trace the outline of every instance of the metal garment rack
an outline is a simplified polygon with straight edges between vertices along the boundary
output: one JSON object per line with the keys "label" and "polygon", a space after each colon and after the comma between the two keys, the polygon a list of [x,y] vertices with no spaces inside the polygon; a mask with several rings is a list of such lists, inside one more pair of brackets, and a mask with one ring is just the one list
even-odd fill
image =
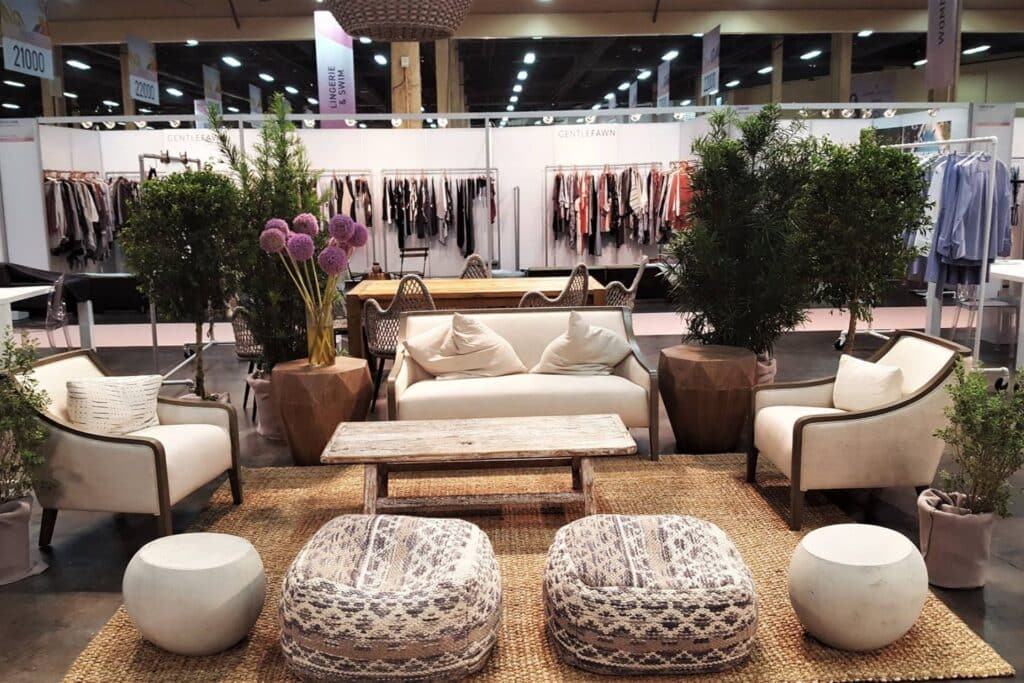
{"label": "metal garment rack", "polygon": [[[544,267],[550,267],[548,239],[551,235],[547,232],[551,222],[550,208],[552,199],[550,194],[549,177],[550,173],[599,170],[619,170],[628,169],[633,167],[660,168],[667,165],[662,162],[635,162],[631,163],[589,164],[558,164],[545,166],[543,179],[544,189],[542,197],[543,213],[543,218],[541,226],[541,240],[544,247]],[[666,166],[671,169],[679,166],[683,162],[673,161]]]}
{"label": "metal garment rack", "polygon": [[[488,251],[488,263],[493,266],[495,260],[493,251],[494,243],[494,229],[499,234],[498,245],[500,255],[501,215],[497,185],[499,177],[499,169],[495,168],[422,169],[407,168],[405,169],[385,169],[380,171],[382,183],[390,177],[445,176],[454,177],[471,177],[485,176],[488,183],[488,202],[493,194],[496,210],[496,217],[494,222],[489,224],[487,235]],[[384,272],[390,272],[388,268],[388,257],[389,253],[385,229],[383,233],[384,265]],[[382,202],[386,201],[386,193],[382,192]],[[383,210],[380,222],[383,226]]]}
{"label": "metal garment rack", "polygon": [[[887,145],[892,148],[909,150],[930,147],[942,147],[956,145],[988,145],[991,162],[989,172],[989,190],[985,199],[985,213],[981,271],[978,300],[977,324],[973,349],[973,357],[977,363],[980,359],[981,339],[983,327],[983,320],[990,266],[989,259],[997,165],[995,155],[999,140],[995,135],[947,140]],[[937,283],[928,283],[926,332],[934,336],[941,336],[942,295]]]}

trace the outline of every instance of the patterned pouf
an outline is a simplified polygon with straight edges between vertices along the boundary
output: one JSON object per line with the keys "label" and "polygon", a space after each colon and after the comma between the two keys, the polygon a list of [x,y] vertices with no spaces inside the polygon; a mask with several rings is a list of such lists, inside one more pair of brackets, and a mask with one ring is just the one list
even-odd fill
{"label": "patterned pouf", "polygon": [[549,636],[562,659],[569,664],[595,673],[624,675],[705,673],[724,670],[745,661],[752,648],[757,625],[757,600],[752,576],[734,545],[719,527],[693,517],[594,515],[576,521],[558,530],[548,555],[544,578],[544,598]]}
{"label": "patterned pouf", "polygon": [[290,668],[304,679],[322,681],[454,681],[482,669],[497,640],[501,609],[501,585],[498,567],[489,539],[477,526],[461,520],[389,516],[345,515],[332,520],[317,532],[295,558],[284,580],[281,606],[283,654]]}

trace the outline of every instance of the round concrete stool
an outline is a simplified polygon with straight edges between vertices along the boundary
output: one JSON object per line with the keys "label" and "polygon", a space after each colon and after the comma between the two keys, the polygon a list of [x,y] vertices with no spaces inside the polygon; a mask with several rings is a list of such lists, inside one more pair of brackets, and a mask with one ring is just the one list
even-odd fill
{"label": "round concrete stool", "polygon": [[863,524],[843,524],[821,528],[806,535],[792,556],[789,572],[789,588],[792,605],[801,623],[808,633],[827,645],[844,650],[866,651],[885,647],[902,637],[913,625],[921,613],[927,594],[927,572],[923,559],[915,546],[903,535],[882,527]]}
{"label": "round concrete stool", "polygon": [[220,652],[236,644],[247,635],[263,608],[266,588],[264,569],[259,555],[249,542],[236,536],[213,533],[187,533],[157,539],[142,547],[128,564],[123,581],[123,594],[126,610],[132,621],[145,638],[158,647],[181,655],[208,655]]}

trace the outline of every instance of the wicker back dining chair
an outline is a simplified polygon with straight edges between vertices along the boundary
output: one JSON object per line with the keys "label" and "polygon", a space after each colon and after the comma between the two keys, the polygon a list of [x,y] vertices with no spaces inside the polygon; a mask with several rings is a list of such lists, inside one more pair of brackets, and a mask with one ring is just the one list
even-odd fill
{"label": "wicker back dining chair", "polygon": [[482,257],[477,254],[472,254],[466,258],[463,270],[459,279],[487,279],[493,277],[490,269]]}
{"label": "wicker back dining chair", "polygon": [[586,265],[578,264],[573,270],[565,287],[558,297],[551,299],[539,291],[527,292],[519,302],[519,308],[568,307],[582,307],[587,305],[588,299],[589,275]]}
{"label": "wicker back dining chair", "polygon": [[609,284],[606,289],[606,306],[623,307],[633,311],[639,286],[649,259],[646,255],[641,260],[636,274],[631,286],[627,289],[623,283],[616,281]]}
{"label": "wicker back dining chair", "polygon": [[68,330],[67,307],[63,291],[65,276],[61,274],[55,282],[52,291],[48,297],[45,325],[45,330],[50,347],[56,349],[54,332],[59,329],[63,331],[66,347],[69,351],[73,348],[71,342]]}
{"label": "wicker back dining chair", "polygon": [[348,336],[348,321],[347,306],[345,298],[345,292],[339,288],[332,303],[333,330],[334,330],[336,350],[340,352],[343,346],[342,340]]}
{"label": "wicker back dining chair", "polygon": [[374,409],[382,378],[386,360],[395,358],[397,346],[400,316],[403,312],[433,310],[437,309],[423,279],[415,274],[404,275],[400,281],[395,295],[387,309],[382,308],[376,300],[372,299],[367,300],[363,307],[362,327],[366,354],[371,360],[371,367],[376,366],[374,373],[374,395],[370,410]]}
{"label": "wicker back dining chair", "polygon": [[[252,374],[263,357],[263,348],[256,341],[251,328],[251,315],[245,307],[238,306],[233,309],[229,316],[235,340],[235,349],[236,357],[242,361],[248,361],[247,375]],[[250,384],[246,381],[243,397],[243,412],[246,408],[250,392]],[[256,401],[254,396],[254,403],[252,411],[252,422],[256,421]]]}

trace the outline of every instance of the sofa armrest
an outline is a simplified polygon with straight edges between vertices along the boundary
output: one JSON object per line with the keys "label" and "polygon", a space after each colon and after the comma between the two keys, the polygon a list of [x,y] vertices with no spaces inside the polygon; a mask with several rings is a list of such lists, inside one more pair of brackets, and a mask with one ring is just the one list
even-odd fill
{"label": "sofa armrest", "polygon": [[833,390],[835,377],[800,382],[756,385],[752,390],[752,416],[756,416],[757,412],[766,407],[782,405],[786,405],[829,408],[833,407]]}
{"label": "sofa armrest", "polygon": [[637,349],[628,356],[613,369],[612,374],[626,379],[650,392],[657,392],[657,372],[649,367]]}
{"label": "sofa armrest", "polygon": [[235,408],[229,404],[214,401],[182,400],[160,397],[158,401],[157,413],[160,423],[164,425],[199,424],[207,424],[217,426],[226,430],[230,436],[232,464],[233,468],[237,470],[240,456],[239,433]]}
{"label": "sofa armrest", "polygon": [[432,379],[431,375],[421,368],[405,351],[401,343],[396,352],[396,357],[392,368],[387,379],[388,415],[389,420],[398,420],[398,404],[404,391],[417,382]]}

